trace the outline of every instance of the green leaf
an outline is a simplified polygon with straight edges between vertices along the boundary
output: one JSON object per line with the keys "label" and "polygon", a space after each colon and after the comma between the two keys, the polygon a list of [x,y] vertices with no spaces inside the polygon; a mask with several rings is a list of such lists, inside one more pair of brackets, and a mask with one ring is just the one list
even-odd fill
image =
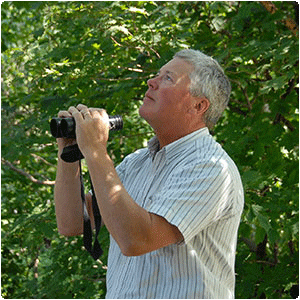
{"label": "green leaf", "polygon": [[[245,207],[239,232],[236,261],[236,298],[292,298],[293,287],[299,282],[298,258],[299,246],[298,216],[299,208],[299,138],[298,85],[299,39],[285,25],[284,20],[297,18],[297,2],[275,1],[276,13],[270,14],[260,2],[147,1],[82,1],[42,2],[4,1],[1,6],[1,66],[2,70],[1,125],[1,156],[16,168],[40,180],[54,180],[57,161],[57,145],[49,132],[49,120],[60,111],[81,103],[89,106],[106,108],[109,113],[123,114],[125,127],[121,132],[111,133],[108,150],[116,166],[127,155],[144,146],[154,134],[149,125],[139,117],[138,110],[148,86],[147,81],[179,50],[186,48],[198,49],[218,60],[231,80],[232,91],[228,109],[212,131],[214,137],[230,155],[240,171],[245,193]],[[48,298],[104,298],[106,291],[105,280],[109,241],[109,235],[105,228],[101,229],[101,242],[104,247],[104,254],[100,262],[96,262],[83,250],[81,237],[67,238],[58,235],[56,227],[53,186],[38,185],[4,164],[1,171],[2,189],[2,286],[2,297],[15,299]],[[264,261],[257,262],[255,246],[263,241],[267,233],[267,241]]]}

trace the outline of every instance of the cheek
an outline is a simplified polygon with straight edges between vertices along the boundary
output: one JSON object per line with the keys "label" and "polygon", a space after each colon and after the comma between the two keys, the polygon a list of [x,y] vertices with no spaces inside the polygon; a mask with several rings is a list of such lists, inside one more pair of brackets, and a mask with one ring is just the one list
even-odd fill
{"label": "cheek", "polygon": [[163,89],[162,89],[159,94],[159,99],[161,100],[160,102],[161,106],[165,106],[165,107],[169,106],[173,106],[177,104],[178,100],[179,96],[180,97],[176,91],[177,90]]}
{"label": "cheek", "polygon": [[181,90],[178,90],[174,89],[172,90],[162,90],[160,93],[160,100],[161,98],[160,107],[163,109],[168,111],[165,113],[171,113],[169,114],[180,112],[186,107],[186,93]]}

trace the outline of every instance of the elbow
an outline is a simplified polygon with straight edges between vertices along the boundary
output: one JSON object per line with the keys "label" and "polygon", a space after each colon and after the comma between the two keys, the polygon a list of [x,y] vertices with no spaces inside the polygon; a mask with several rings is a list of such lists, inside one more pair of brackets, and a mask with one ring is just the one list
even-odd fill
{"label": "elbow", "polygon": [[77,222],[69,219],[70,218],[58,218],[57,216],[56,221],[56,222],[59,234],[68,237],[77,236],[82,234],[83,232],[83,225],[81,222]]}
{"label": "elbow", "polygon": [[71,237],[80,235],[82,233],[81,230],[77,229],[71,229],[66,227],[62,227],[58,226],[58,230],[59,234],[64,236],[67,237]]}
{"label": "elbow", "polygon": [[128,243],[124,243],[121,245],[119,244],[120,249],[123,255],[128,257],[133,256],[139,256],[151,251],[151,250],[146,247],[146,245],[142,245],[138,243],[134,243],[126,242]]}
{"label": "elbow", "polygon": [[121,251],[123,255],[129,257],[134,256],[138,256],[143,254],[145,254],[141,252],[136,250],[137,249],[131,248],[121,248]]}
{"label": "elbow", "polygon": [[133,256],[138,256],[138,254],[133,249],[125,248],[127,249],[122,248],[124,249],[121,248],[121,251],[123,255],[128,257]]}

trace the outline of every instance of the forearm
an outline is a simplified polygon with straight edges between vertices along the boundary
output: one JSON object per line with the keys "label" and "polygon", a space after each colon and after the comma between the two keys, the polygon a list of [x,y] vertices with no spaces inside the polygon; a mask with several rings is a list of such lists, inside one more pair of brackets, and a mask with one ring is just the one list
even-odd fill
{"label": "forearm", "polygon": [[120,247],[122,252],[126,255],[134,255],[143,254],[141,252],[148,252],[148,245],[151,243],[150,239],[149,230],[151,227],[151,215],[144,209],[135,203],[135,202],[126,191],[115,170],[112,162],[106,151],[99,151],[85,157],[88,165],[89,170],[92,180],[101,215],[108,230]]}
{"label": "forearm", "polygon": [[58,229],[61,234],[69,236],[73,235],[77,235],[82,233],[82,225],[83,221],[82,212],[81,189],[80,180],[79,166],[78,162],[72,163],[67,163],[63,161],[59,158],[58,160],[56,180],[55,182],[54,193],[56,216]]}

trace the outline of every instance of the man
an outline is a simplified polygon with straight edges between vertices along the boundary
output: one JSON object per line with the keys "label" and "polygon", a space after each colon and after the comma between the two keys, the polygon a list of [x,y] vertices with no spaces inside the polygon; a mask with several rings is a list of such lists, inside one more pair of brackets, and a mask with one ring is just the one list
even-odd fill
{"label": "man", "polygon": [[[125,158],[123,162],[115,169],[113,163],[106,150],[109,130],[106,111],[80,105],[59,113],[60,118],[70,116],[75,117],[77,143],[86,160],[103,220],[111,236],[108,263],[106,298],[233,298],[235,282],[234,264],[238,228],[243,207],[243,189],[238,171],[234,163],[210,134],[207,127],[212,127],[220,117],[228,103],[230,91],[230,84],[223,71],[216,61],[200,52],[193,50],[184,50],[177,53],[171,61],[164,65],[156,76],[148,81],[148,90],[138,113],[154,128],[156,136],[149,141],[148,148],[139,150]],[[59,157],[55,190],[55,197],[58,228],[63,235],[76,235],[82,233],[82,212],[78,164],[64,163]],[[71,142],[66,139],[58,139],[59,152]],[[87,195],[87,202],[91,202],[91,195]]]}

